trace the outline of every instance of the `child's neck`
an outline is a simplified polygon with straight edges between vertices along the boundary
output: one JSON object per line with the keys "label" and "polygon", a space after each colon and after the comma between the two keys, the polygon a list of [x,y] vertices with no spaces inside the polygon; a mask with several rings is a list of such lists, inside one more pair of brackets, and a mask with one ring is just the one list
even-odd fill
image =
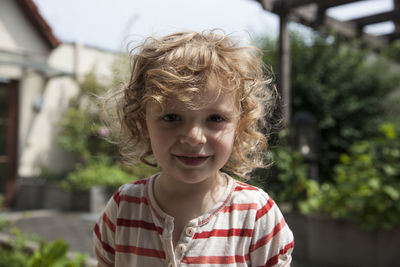
{"label": "child's neck", "polygon": [[162,174],[155,180],[153,191],[157,202],[163,211],[174,218],[174,226],[173,241],[174,247],[177,243],[181,233],[189,221],[204,214],[213,208],[217,202],[221,199],[227,188],[228,180],[224,175],[220,174],[214,178],[200,183],[194,184],[170,183],[170,179],[163,179]]}
{"label": "child's neck", "polygon": [[223,174],[219,173],[216,174],[215,177],[209,178],[199,183],[191,184],[183,183],[178,181],[174,179],[170,179],[166,177],[161,174],[155,182],[155,191],[156,195],[176,199],[182,198],[186,201],[200,197],[201,198],[208,196],[216,197],[219,193],[220,190],[226,188],[227,183],[227,179]]}
{"label": "child's neck", "polygon": [[162,174],[155,180],[153,191],[158,204],[167,214],[176,217],[186,217],[186,219],[190,220],[202,215],[211,209],[221,198],[227,188],[228,180],[225,175],[219,173],[216,177],[208,179],[202,182],[194,184],[187,184],[172,180],[162,176]]}

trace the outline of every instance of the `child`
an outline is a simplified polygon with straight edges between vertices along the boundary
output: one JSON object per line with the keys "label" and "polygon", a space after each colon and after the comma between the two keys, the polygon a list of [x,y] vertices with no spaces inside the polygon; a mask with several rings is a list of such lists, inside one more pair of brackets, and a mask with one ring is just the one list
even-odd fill
{"label": "child", "polygon": [[267,143],[266,132],[270,128],[269,121],[274,104],[275,89],[263,75],[262,51],[252,46],[241,46],[224,33],[210,32],[184,32],[169,35],[159,39],[149,38],[141,45],[132,59],[132,73],[129,85],[124,89],[120,114],[122,127],[120,144],[122,155],[139,158],[144,162],[153,165],[154,159],[161,168],[161,172],[151,177],[120,187],[110,200],[94,228],[94,248],[100,266],[289,266],[294,243],[293,236],[276,204],[264,191],[231,178],[226,172],[244,178],[255,168],[264,166],[263,160]]}

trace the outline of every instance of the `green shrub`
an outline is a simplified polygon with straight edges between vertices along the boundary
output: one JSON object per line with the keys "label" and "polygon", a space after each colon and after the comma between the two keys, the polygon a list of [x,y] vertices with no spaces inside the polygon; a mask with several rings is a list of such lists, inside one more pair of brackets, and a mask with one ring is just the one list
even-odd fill
{"label": "green shrub", "polygon": [[25,254],[19,253],[17,253],[13,251],[5,249],[0,247],[0,267],[27,267],[27,263],[29,259],[29,256]]}
{"label": "green shrub", "polygon": [[[340,155],[348,152],[349,147],[358,140],[364,140],[374,137],[377,125],[381,122],[387,111],[387,97],[400,83],[400,74],[386,59],[361,46],[356,42],[345,42],[331,36],[327,38],[315,34],[307,37],[293,33],[291,37],[291,52],[292,76],[291,80],[292,94],[292,113],[307,111],[314,115],[318,123],[321,138],[320,147],[320,180],[331,181],[334,167],[339,161]],[[275,41],[267,40],[263,49],[269,52],[265,54],[265,62],[276,67],[277,54]],[[395,106],[399,107],[399,101]]]}
{"label": "green shrub", "polygon": [[99,95],[104,94],[109,86],[103,84],[98,82],[96,77],[92,71],[86,75],[84,81],[80,84],[81,92],[76,98],[71,100],[70,106],[62,120],[58,123],[59,131],[57,138],[57,142],[66,150],[72,153],[77,159],[79,163],[84,164],[91,160],[92,157],[102,156],[103,157],[107,156],[112,162],[116,162],[120,159],[115,145],[108,141],[110,138],[110,131],[105,125],[102,116],[102,108],[99,107],[100,101]]}
{"label": "green shrub", "polygon": [[116,164],[112,164],[107,157],[100,157],[95,160],[93,160],[87,164],[79,166],[76,170],[68,174],[66,180],[62,183],[65,187],[76,190],[87,190],[94,186],[103,186],[111,189],[115,189],[124,184],[132,182],[139,179],[147,177],[154,173],[155,169],[143,164],[139,164],[126,170],[127,167],[120,166]]}
{"label": "green shrub", "polygon": [[[13,229],[14,238],[9,248],[0,247],[0,267],[83,267],[87,256],[79,253],[75,253],[74,258],[70,260],[67,256],[68,246],[62,239],[52,242],[48,242],[38,237],[30,237],[22,233],[17,229]],[[32,239],[39,242],[39,249],[31,254],[25,248],[26,241]]]}
{"label": "green shrub", "polygon": [[400,62],[400,40],[395,40],[397,41],[393,41],[388,47],[388,48],[383,51],[383,54],[392,60],[394,60],[398,62]]}
{"label": "green shrub", "polygon": [[309,213],[322,212],[327,213],[336,218],[346,218],[357,221],[366,229],[384,229],[389,230],[400,225],[400,147],[399,130],[395,130],[394,124],[387,123],[379,125],[379,130],[381,135],[369,140],[355,142],[350,148],[348,154],[342,154],[340,158],[340,163],[335,167],[334,176],[334,183],[323,183],[318,191],[308,199],[299,204],[300,210],[304,213]]}
{"label": "green shrub", "polygon": [[290,203],[296,211],[298,202],[304,200],[313,195],[318,188],[318,185],[316,181],[308,179],[307,174],[307,166],[303,161],[299,153],[291,149],[288,143],[288,130],[282,130],[279,135],[280,144],[271,148],[270,153],[266,156],[269,158],[268,162],[273,162],[273,165],[269,168],[257,170],[254,174],[254,178],[249,182],[252,184],[261,187],[271,195],[275,201],[282,203]]}
{"label": "green shrub", "polygon": [[[399,69],[386,59],[393,59],[398,51],[399,43],[394,43],[390,50],[385,51],[382,56],[362,47],[355,41],[349,43],[333,36],[322,37],[317,34],[306,36],[293,33],[291,37],[292,89],[292,115],[298,112],[308,111],[316,118],[320,135],[319,160],[320,178],[322,185],[308,179],[306,167],[297,153],[291,150],[286,140],[287,134],[280,138],[282,144],[272,149],[268,156],[273,158],[274,166],[266,170],[257,170],[255,176],[262,177],[251,181],[265,189],[279,202],[288,202],[303,213],[312,213],[325,212],[336,218],[346,218],[358,221],[365,229],[392,229],[400,224],[400,182],[399,171],[400,165],[398,128],[400,124],[400,92],[396,89],[400,83]],[[277,42],[273,40],[265,40],[262,50],[266,51],[264,61],[276,69]],[[382,124],[383,120],[390,123]]]}
{"label": "green shrub", "polygon": [[[65,187],[75,190],[86,190],[93,186],[103,186],[114,189],[123,184],[131,182],[148,176],[154,173],[155,169],[142,164],[138,164],[134,166],[122,166],[119,163],[120,156],[116,145],[107,140],[111,138],[111,134],[108,128],[104,124],[101,116],[102,110],[97,105],[98,99],[96,95],[105,93],[107,87],[99,83],[93,73],[89,73],[81,85],[81,92],[79,96],[71,102],[71,105],[65,116],[59,123],[60,131],[56,141],[66,150],[70,152],[76,159],[77,163],[75,169],[65,175],[57,174]],[[55,175],[43,169],[41,174],[53,180]]]}
{"label": "green shrub", "polygon": [[79,162],[84,163],[88,161],[93,157],[100,155],[107,156],[114,161],[117,161],[116,150],[115,145],[108,142],[103,138],[108,138],[108,130],[104,127],[98,114],[89,111],[72,105],[69,109],[63,119],[60,121],[59,126],[61,130],[57,138],[57,142],[66,150],[75,155]]}
{"label": "green shrub", "polygon": [[35,267],[83,267],[84,265],[86,256],[82,254],[76,254],[74,259],[69,259],[67,256],[68,249],[68,245],[63,240],[59,239],[59,240],[53,242],[49,242],[41,241],[40,244],[39,249],[30,257],[28,262],[28,266]]}

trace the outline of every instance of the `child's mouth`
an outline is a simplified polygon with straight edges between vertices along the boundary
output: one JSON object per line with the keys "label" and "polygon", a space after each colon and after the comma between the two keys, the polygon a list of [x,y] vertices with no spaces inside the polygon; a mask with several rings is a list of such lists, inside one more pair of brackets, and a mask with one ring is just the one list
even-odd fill
{"label": "child's mouth", "polygon": [[198,166],[205,162],[209,157],[210,156],[178,156],[177,154],[176,158],[185,165],[192,166]]}

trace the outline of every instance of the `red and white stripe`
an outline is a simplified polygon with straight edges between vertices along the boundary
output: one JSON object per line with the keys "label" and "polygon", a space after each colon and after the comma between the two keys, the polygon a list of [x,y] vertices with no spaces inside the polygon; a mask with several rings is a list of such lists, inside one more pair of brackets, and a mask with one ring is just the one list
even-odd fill
{"label": "red and white stripe", "polygon": [[163,212],[154,199],[152,185],[157,176],[153,177],[123,186],[113,195],[94,228],[94,240],[96,256],[101,264],[105,266],[167,266],[170,262],[174,266],[285,266],[291,262],[291,252],[294,246],[293,236],[282,215],[275,203],[265,192],[255,187],[236,181],[229,177],[229,184],[224,197],[215,208],[202,216],[189,222],[194,231],[192,235],[183,234],[176,249],[172,248],[172,230],[171,217]]}

